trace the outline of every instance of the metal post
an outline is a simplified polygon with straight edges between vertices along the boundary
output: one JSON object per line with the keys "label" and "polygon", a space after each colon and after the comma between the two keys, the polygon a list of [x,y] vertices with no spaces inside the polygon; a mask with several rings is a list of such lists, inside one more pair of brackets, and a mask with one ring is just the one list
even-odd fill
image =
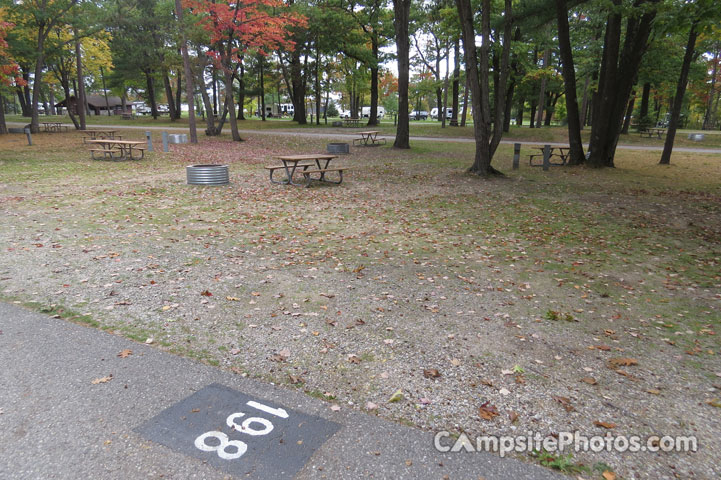
{"label": "metal post", "polygon": [[520,156],[521,144],[519,143],[514,143],[514,147],[513,166],[513,170],[515,170],[519,169]]}
{"label": "metal post", "polygon": [[169,151],[168,144],[168,133],[165,131],[163,131],[162,134],[162,140],[163,148],[163,152],[167,152]]}
{"label": "metal post", "polygon": [[550,152],[551,146],[549,145],[544,145],[543,156],[543,170],[547,172],[550,166]]}
{"label": "metal post", "polygon": [[30,128],[24,128],[24,133],[26,134],[29,146],[33,146],[32,145],[31,131]]}
{"label": "metal post", "polygon": [[151,152],[153,151],[152,141],[151,137],[151,133],[150,131],[146,131],[145,133],[147,140],[148,147],[148,151]]}

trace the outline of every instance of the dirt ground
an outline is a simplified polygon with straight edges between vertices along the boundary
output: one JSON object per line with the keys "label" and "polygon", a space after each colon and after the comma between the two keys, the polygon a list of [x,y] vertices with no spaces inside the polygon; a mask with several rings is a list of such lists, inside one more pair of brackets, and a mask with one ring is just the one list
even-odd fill
{"label": "dirt ground", "polygon": [[[511,171],[511,150],[502,146],[495,164],[507,177],[486,181],[464,173],[472,158],[472,145],[418,142],[411,151],[355,147],[337,163],[352,167],[341,186],[300,188],[269,184],[263,165],[273,164],[272,155],[324,151],[326,141],[288,136],[251,136],[243,143],[204,138],[199,146],[175,145],[170,153],[153,153],[141,162],[92,161],[74,133],[36,136],[34,148],[24,146],[22,136],[0,138],[0,298],[103,329],[245,375],[296,388],[327,401],[329,408],[356,409],[431,431],[449,430],[454,435],[553,435],[577,431],[582,435],[695,436],[698,452],[574,452],[570,455],[516,454],[580,478],[652,478],[709,479],[721,476],[717,443],[721,432],[721,360],[717,331],[721,317],[721,159],[718,155],[678,154],[669,168],[658,167],[656,153],[619,151],[614,170],[559,168],[546,172],[526,166]],[[230,164],[231,185],[220,187],[186,186],[184,166],[195,163]]]}

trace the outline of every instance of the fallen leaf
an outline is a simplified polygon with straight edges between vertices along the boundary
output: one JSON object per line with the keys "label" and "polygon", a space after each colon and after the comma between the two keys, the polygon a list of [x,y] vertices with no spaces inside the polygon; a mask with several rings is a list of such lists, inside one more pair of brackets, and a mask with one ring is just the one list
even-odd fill
{"label": "fallen leaf", "polygon": [[424,369],[423,373],[425,378],[437,378],[441,376],[441,375],[437,369]]}
{"label": "fallen leaf", "polygon": [[97,378],[91,381],[91,384],[96,385],[102,383],[107,383],[112,380],[113,377],[112,374],[111,375],[99,378]]}
{"label": "fallen leaf", "polygon": [[405,464],[410,467],[412,465],[412,461],[411,460],[407,460],[406,459]]}
{"label": "fallen leaf", "polygon": [[519,418],[519,414],[514,411],[508,411],[509,418],[511,422],[512,423],[513,423]]}
{"label": "fallen leaf", "polygon": [[303,383],[303,379],[299,376],[295,376],[290,374],[288,374],[289,382],[292,384],[301,384]]}
{"label": "fallen leaf", "polygon": [[499,391],[500,394],[506,396],[510,394],[510,392],[509,390],[505,388],[501,388]]}
{"label": "fallen leaf", "polygon": [[597,385],[597,381],[592,377],[584,377],[579,380],[590,385]]}
{"label": "fallen leaf", "polygon": [[171,309],[172,307],[168,305],[166,305],[162,307],[162,311],[166,311]]}
{"label": "fallen leaf", "polygon": [[483,403],[479,408],[479,414],[483,419],[491,421],[495,417],[499,415],[497,408],[495,406],[491,405],[489,401]]}
{"label": "fallen leaf", "polygon": [[152,337],[148,337],[150,338],[146,339],[145,344],[153,344],[154,342],[154,338]]}
{"label": "fallen leaf", "polygon": [[399,388],[397,391],[392,394],[388,401],[390,403],[396,403],[404,399],[403,391]]}
{"label": "fallen leaf", "polygon": [[366,403],[365,408],[368,410],[374,410],[378,409],[378,405],[370,401]]}
{"label": "fallen leaf", "polygon": [[118,353],[117,356],[121,358],[126,358],[133,353],[132,352],[130,349],[124,349],[124,350]]}
{"label": "fallen leaf", "polygon": [[226,300],[231,301],[239,301],[239,298],[230,296],[226,296]]}
{"label": "fallen leaf", "polygon": [[715,398],[713,399],[707,400],[705,403],[713,407],[717,408],[721,408],[721,400]]}
{"label": "fallen leaf", "polygon": [[638,360],[631,358],[613,358],[608,361],[609,368],[615,369],[621,366],[629,366],[638,365]]}
{"label": "fallen leaf", "polygon": [[604,471],[602,474],[604,480],[616,480],[617,477],[615,473],[610,471]]}
{"label": "fallen leaf", "polygon": [[330,408],[331,410],[336,412],[341,410],[341,407],[339,405],[335,404],[333,404]]}
{"label": "fallen leaf", "polygon": [[349,354],[348,357],[348,361],[351,363],[355,364],[359,364],[361,363],[361,359],[357,356],[353,354]]}
{"label": "fallen leaf", "polygon": [[575,410],[575,409],[571,403],[569,398],[565,397],[557,396],[552,396],[552,398],[561,404],[567,412],[571,412]]}
{"label": "fallen leaf", "polygon": [[650,389],[646,390],[647,393],[655,395],[659,395],[661,393],[660,390],[656,389]]}
{"label": "fallen leaf", "polygon": [[614,423],[599,421],[593,421],[594,425],[600,427],[607,429],[612,429],[618,426]]}
{"label": "fallen leaf", "polygon": [[214,295],[209,291],[209,290],[205,290],[201,292],[201,295],[203,296],[210,297]]}

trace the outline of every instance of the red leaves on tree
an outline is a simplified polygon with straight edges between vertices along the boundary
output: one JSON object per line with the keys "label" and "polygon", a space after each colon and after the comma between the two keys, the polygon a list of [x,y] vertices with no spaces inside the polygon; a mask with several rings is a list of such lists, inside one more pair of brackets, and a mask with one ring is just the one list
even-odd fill
{"label": "red leaves on tree", "polygon": [[228,67],[230,62],[239,60],[249,50],[254,50],[264,54],[280,48],[293,50],[294,42],[290,40],[289,29],[296,26],[303,26],[307,23],[305,17],[290,11],[281,0],[220,0],[213,2],[205,0],[184,0],[185,6],[190,7],[199,18],[198,22],[210,35],[210,56],[222,60],[223,66]]}
{"label": "red leaves on tree", "polygon": [[0,21],[0,84],[6,85],[8,86],[13,84],[20,86],[27,84],[19,75],[19,66],[10,55],[8,51],[8,45],[5,39],[8,31],[15,25],[11,23]]}

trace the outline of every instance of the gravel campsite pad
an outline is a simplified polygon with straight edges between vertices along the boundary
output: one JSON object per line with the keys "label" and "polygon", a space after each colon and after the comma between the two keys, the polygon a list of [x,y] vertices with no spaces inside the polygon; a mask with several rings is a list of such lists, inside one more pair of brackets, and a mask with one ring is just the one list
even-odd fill
{"label": "gravel campsite pad", "polygon": [[[557,169],[547,173],[524,165],[516,173],[510,169],[511,150],[503,146],[496,165],[509,177],[486,182],[463,173],[472,160],[472,144],[417,142],[411,151],[354,148],[337,163],[352,167],[341,185],[304,188],[270,185],[265,169],[277,154],[323,152],[327,141],[290,136],[252,136],[244,143],[202,138],[200,145],[173,145],[171,153],[151,153],[142,162],[93,162],[72,133],[37,136],[31,150],[16,136],[0,139],[0,252],[0,292],[4,300],[26,304],[53,315],[94,326],[238,373],[293,387],[328,401],[328,408],[357,409],[427,430],[482,435],[556,434],[577,431],[584,435],[696,436],[699,449],[694,453],[577,452],[570,457],[516,455],[585,478],[714,478],[720,475],[717,441],[721,435],[721,369],[718,326],[721,315],[721,163],[717,156],[678,155],[669,170],[656,167],[657,153],[622,151],[613,170]],[[230,164],[230,185],[211,188],[185,185],[185,164]]]}

